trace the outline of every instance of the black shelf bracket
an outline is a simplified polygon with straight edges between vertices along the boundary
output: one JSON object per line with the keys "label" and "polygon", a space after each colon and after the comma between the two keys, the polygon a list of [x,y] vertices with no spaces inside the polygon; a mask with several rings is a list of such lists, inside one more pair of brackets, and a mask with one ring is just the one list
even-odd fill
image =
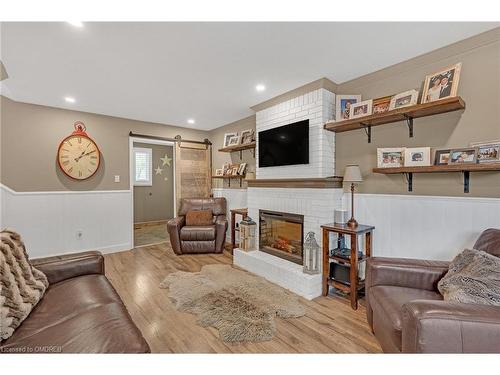
{"label": "black shelf bracket", "polygon": [[360,123],[360,124],[363,128],[366,134],[368,139],[368,143],[371,143],[371,125],[368,125],[364,123]]}
{"label": "black shelf bracket", "polygon": [[404,114],[405,119],[409,130],[409,137],[412,138],[414,134],[413,131],[413,117],[410,116],[406,114]]}
{"label": "black shelf bracket", "polygon": [[239,158],[241,162],[242,159],[242,150],[240,150],[239,153]]}
{"label": "black shelf bracket", "polygon": [[413,190],[413,173],[411,172],[407,172],[409,173],[404,173],[405,178],[407,182],[408,190],[408,192],[412,192]]}
{"label": "black shelf bracket", "polygon": [[231,187],[231,178],[228,178],[228,187]]}
{"label": "black shelf bracket", "polygon": [[462,174],[463,172],[464,184],[463,182],[464,188],[464,193],[469,193],[470,183],[470,172],[468,171],[463,171]]}

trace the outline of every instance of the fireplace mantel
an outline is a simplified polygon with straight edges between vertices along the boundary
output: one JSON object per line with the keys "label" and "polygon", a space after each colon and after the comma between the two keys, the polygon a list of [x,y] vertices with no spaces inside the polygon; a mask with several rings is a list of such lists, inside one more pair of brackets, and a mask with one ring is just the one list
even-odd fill
{"label": "fireplace mantel", "polygon": [[343,178],[338,176],[332,176],[334,177],[320,178],[306,178],[302,179],[298,178],[268,179],[257,179],[247,180],[248,186],[250,188],[260,187],[261,188],[342,188]]}

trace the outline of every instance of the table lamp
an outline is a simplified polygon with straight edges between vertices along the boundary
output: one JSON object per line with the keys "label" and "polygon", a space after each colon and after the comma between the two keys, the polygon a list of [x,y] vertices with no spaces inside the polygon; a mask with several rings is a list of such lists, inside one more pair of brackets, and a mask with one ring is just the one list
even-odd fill
{"label": "table lamp", "polygon": [[354,218],[354,198],[355,184],[363,181],[360,169],[358,165],[347,165],[345,169],[343,180],[345,182],[351,182],[351,218],[347,224],[350,228],[356,228],[358,225],[357,221]]}

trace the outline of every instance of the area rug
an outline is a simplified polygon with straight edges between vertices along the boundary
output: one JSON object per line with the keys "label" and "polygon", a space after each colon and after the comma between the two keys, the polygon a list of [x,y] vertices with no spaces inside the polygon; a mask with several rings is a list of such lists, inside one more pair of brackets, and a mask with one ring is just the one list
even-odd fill
{"label": "area rug", "polygon": [[198,316],[198,325],[217,327],[221,340],[227,342],[252,342],[267,341],[272,339],[276,330],[274,318],[296,318],[304,315],[305,311],[299,300],[298,296],[287,290],[269,282],[262,278],[244,271],[238,270],[228,265],[206,265],[198,273],[192,273],[180,271],[168,275],[160,285],[161,288],[168,288],[170,298],[175,301],[176,307],[179,311],[189,312]]}

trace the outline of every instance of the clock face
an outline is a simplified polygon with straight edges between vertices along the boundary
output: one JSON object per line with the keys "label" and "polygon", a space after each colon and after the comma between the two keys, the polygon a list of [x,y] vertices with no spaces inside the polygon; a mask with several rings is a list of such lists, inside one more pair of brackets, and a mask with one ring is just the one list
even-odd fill
{"label": "clock face", "polygon": [[60,144],[58,152],[58,161],[59,165],[66,175],[74,179],[83,180],[88,178],[95,174],[100,165],[100,155],[99,150],[94,141],[87,137],[82,135],[72,135],[68,137]]}

